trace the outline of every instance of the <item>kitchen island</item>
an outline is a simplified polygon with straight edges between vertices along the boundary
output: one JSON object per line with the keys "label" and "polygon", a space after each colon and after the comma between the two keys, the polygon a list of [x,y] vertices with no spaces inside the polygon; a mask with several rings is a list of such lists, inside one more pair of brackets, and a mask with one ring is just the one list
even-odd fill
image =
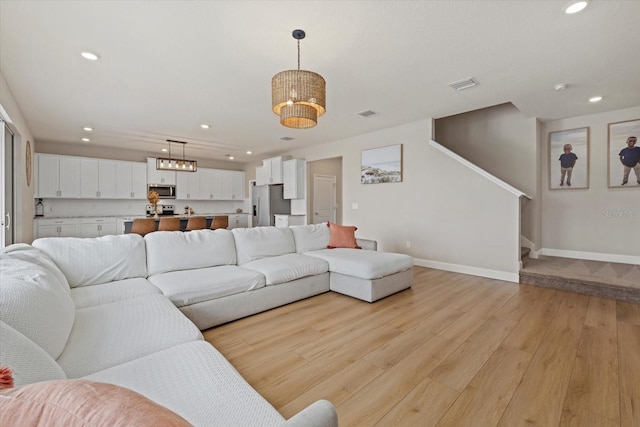
{"label": "kitchen island", "polygon": [[[182,215],[169,215],[161,216],[156,219],[156,229],[161,217],[162,218],[180,218],[180,229],[184,231],[190,217],[206,217],[206,228],[210,228],[212,222],[214,217],[227,216],[229,219],[229,224],[228,229],[237,228],[243,228],[251,226],[248,213],[210,213],[206,214]],[[151,218],[148,216],[133,216],[129,217],[122,217],[118,219],[122,222],[122,233],[126,234],[130,233],[133,220],[137,218]]]}

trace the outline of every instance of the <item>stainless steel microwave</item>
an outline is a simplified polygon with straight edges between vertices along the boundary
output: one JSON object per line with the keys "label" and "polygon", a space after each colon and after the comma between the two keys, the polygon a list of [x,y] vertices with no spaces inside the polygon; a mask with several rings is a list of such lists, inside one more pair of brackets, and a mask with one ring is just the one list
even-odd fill
{"label": "stainless steel microwave", "polygon": [[174,185],[152,184],[148,184],[147,193],[153,191],[157,192],[160,199],[176,199],[176,186]]}

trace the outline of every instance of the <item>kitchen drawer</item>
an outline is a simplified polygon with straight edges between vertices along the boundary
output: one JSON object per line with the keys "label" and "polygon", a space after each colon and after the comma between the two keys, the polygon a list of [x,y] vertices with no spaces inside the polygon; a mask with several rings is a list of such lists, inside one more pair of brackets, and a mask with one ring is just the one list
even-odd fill
{"label": "kitchen drawer", "polygon": [[37,219],[38,226],[39,225],[45,226],[54,225],[77,225],[78,223],[78,218],[52,218],[50,219]]}
{"label": "kitchen drawer", "polygon": [[80,221],[81,224],[115,224],[116,222],[116,218],[114,217],[96,217],[92,218],[81,218]]}

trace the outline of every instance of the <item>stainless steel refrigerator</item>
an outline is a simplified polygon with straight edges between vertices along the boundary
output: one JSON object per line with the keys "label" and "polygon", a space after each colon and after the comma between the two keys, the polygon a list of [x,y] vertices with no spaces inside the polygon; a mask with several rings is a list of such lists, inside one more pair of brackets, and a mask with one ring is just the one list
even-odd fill
{"label": "stainless steel refrigerator", "polygon": [[253,215],[253,226],[275,226],[275,219],[274,215],[279,214],[291,214],[290,199],[284,199],[282,183],[275,185],[270,185],[254,186],[252,195]]}

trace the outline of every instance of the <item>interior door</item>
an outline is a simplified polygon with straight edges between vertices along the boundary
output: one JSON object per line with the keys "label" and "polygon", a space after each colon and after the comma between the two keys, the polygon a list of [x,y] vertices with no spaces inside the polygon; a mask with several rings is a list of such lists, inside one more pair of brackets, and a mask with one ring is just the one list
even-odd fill
{"label": "interior door", "polygon": [[314,174],[313,207],[313,223],[315,224],[330,221],[335,223],[336,217],[336,177],[334,176]]}

